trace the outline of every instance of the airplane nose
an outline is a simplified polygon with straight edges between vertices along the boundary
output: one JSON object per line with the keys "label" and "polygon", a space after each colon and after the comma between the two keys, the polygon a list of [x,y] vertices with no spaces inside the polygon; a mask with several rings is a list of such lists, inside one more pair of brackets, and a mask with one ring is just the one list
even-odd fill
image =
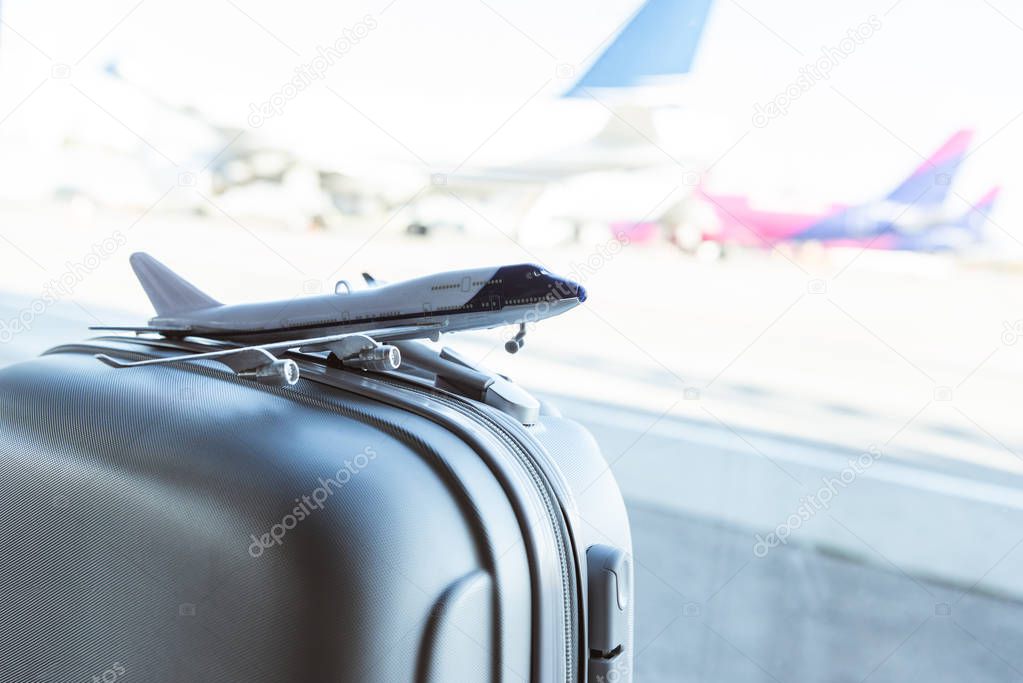
{"label": "airplane nose", "polygon": [[587,298],[587,293],[585,288],[580,284],[567,278],[552,277],[549,283],[550,290],[556,295],[558,299],[565,299],[576,298],[580,302],[584,302]]}

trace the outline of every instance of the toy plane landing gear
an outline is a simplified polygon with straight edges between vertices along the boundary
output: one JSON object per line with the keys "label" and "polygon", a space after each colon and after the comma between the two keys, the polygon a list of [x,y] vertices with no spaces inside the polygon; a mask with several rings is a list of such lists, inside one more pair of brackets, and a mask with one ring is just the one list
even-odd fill
{"label": "toy plane landing gear", "polygon": [[526,327],[525,323],[520,323],[519,330],[514,337],[505,343],[505,350],[509,353],[513,354],[518,352],[524,345],[524,340],[526,333]]}

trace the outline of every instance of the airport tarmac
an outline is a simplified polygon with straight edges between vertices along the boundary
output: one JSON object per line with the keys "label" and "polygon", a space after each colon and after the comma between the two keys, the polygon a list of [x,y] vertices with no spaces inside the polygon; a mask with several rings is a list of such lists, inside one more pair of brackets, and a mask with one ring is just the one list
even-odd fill
{"label": "airport tarmac", "polygon": [[[600,261],[584,275],[591,300],[577,311],[537,326],[517,356],[503,354],[504,330],[444,340],[552,400],[596,435],[631,507],[637,567],[637,681],[1001,681],[1023,678],[1023,659],[1018,650],[1023,582],[1023,428],[1018,421],[1023,345],[1006,334],[1023,315],[1023,280],[1016,274],[976,268],[946,259],[850,253],[812,259],[760,254],[717,264],[698,263],[662,248],[632,246]],[[31,328],[0,347],[0,363],[14,362],[61,341],[82,338],[88,323],[136,323],[149,313],[126,264],[129,251],[146,248],[222,300],[241,301],[325,291],[332,277],[353,277],[366,268],[382,279],[396,279],[442,267],[539,259],[568,275],[599,252],[600,243],[571,250],[526,249],[502,239],[483,246],[408,241],[370,230],[345,241],[323,235],[260,234],[253,240],[239,226],[178,225],[173,233],[142,223],[126,245],[33,320]],[[9,320],[31,305],[46,280],[61,276],[103,229],[55,238],[31,231],[8,234],[38,265],[8,249],[0,320]],[[784,528],[787,538],[759,557],[758,539]]]}

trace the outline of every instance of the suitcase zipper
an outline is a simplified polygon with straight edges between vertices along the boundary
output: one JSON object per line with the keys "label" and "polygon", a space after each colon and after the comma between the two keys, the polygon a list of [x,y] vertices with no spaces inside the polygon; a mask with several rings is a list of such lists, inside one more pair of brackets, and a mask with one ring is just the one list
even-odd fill
{"label": "suitcase zipper", "polygon": [[561,574],[565,631],[565,663],[569,681],[576,680],[575,644],[580,643],[573,615],[581,613],[575,599],[578,593],[576,583],[578,579],[574,570],[573,542],[570,537],[568,520],[556,488],[550,481],[532,453],[533,446],[525,444],[520,437],[485,411],[471,402],[460,397],[389,376],[372,375],[372,381],[396,387],[437,401],[480,423],[500,438],[505,445],[514,455],[532,480],[541,497],[556,538]]}

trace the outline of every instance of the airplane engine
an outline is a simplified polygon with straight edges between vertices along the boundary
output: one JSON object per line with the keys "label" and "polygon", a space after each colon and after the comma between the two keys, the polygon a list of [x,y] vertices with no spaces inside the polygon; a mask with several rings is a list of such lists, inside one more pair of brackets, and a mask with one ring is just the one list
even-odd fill
{"label": "airplane engine", "polygon": [[355,356],[343,360],[344,364],[352,367],[356,367],[367,370],[386,371],[397,369],[401,364],[401,355],[399,349],[392,345],[380,345],[361,351]]}
{"label": "airplane engine", "polygon": [[290,386],[296,384],[300,376],[300,371],[295,361],[288,359],[274,361],[247,371],[239,372],[238,376],[274,386]]}

